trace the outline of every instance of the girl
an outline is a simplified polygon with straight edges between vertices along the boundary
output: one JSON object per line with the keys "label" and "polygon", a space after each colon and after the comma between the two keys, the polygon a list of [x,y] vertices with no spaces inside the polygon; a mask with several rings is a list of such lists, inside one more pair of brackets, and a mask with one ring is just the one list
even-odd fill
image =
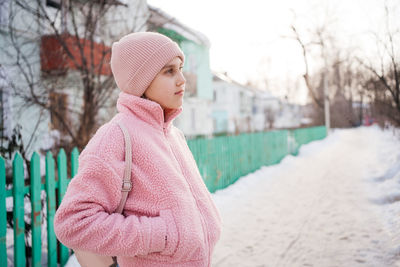
{"label": "girl", "polygon": [[[218,212],[204,183],[181,130],[172,125],[172,121],[182,112],[183,95],[186,81],[182,73],[184,55],[177,44],[167,37],[158,33],[140,32],[127,35],[112,45],[111,67],[116,83],[121,90],[117,103],[118,114],[96,132],[80,155],[78,173],[71,182],[54,219],[54,227],[57,238],[68,247],[102,255],[117,256],[118,266],[185,266],[196,267],[211,266],[211,257],[213,249],[220,235],[221,222]],[[125,164],[124,160],[125,150],[123,133],[117,123],[123,124],[128,131],[132,146],[132,188],[129,194],[122,214],[114,213],[120,202],[123,175]]]}

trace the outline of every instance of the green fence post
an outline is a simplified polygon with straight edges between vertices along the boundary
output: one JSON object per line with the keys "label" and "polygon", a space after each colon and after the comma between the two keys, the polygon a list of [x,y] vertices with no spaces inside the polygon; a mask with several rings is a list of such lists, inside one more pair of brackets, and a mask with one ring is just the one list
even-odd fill
{"label": "green fence post", "polygon": [[72,150],[71,157],[71,178],[73,178],[76,174],[78,170],[78,162],[79,152],[77,148],[76,147]]}
{"label": "green fence post", "polygon": [[7,265],[7,250],[6,243],[7,223],[6,218],[7,214],[6,205],[6,175],[5,162],[3,158],[4,157],[0,157],[0,266],[2,266],[6,267]]}
{"label": "green fence post", "polygon": [[34,152],[31,158],[31,188],[31,211],[32,239],[32,266],[41,266],[41,256],[42,250],[41,233],[42,219],[41,212],[42,208],[41,201],[41,185],[40,162],[40,158],[38,154]]}
{"label": "green fence post", "polygon": [[289,154],[288,151],[288,144],[289,132],[288,130],[284,130],[281,135],[280,146],[280,157],[279,162],[285,157]]}
{"label": "green fence post", "polygon": [[57,265],[57,242],[56,237],[54,233],[54,224],[53,226],[56,205],[55,198],[55,179],[54,170],[55,166],[53,157],[51,152],[48,152],[46,156],[46,184],[47,208],[47,224],[48,258],[48,266],[52,267]]}
{"label": "green fence post", "polygon": [[25,242],[25,236],[24,232],[25,228],[24,215],[24,171],[23,160],[20,154],[16,152],[13,162],[13,211],[14,233],[14,265],[18,267],[26,265]]}
{"label": "green fence post", "polygon": [[[66,191],[68,185],[67,172],[67,164],[66,155],[64,149],[61,149],[58,155],[58,206],[60,205]],[[64,266],[68,260],[69,256],[69,249],[62,244],[60,242],[60,262],[61,266]]]}

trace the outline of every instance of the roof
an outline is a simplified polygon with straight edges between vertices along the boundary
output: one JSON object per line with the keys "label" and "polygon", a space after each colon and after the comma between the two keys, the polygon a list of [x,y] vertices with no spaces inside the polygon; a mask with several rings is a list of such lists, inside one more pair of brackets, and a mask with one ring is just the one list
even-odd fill
{"label": "roof", "polygon": [[248,85],[244,85],[236,81],[229,77],[226,73],[216,72],[214,70],[213,75],[213,80],[215,81],[219,81],[217,80],[223,81],[227,83],[233,84],[242,88],[248,91],[252,92],[256,94],[260,97],[265,98],[269,98],[273,99],[277,98],[275,97],[268,91],[259,89]]}
{"label": "roof", "polygon": [[170,30],[174,31],[187,39],[192,41],[198,44],[203,46],[210,47],[210,42],[208,38],[203,34],[196,30],[192,29],[178,21],[177,19],[158,8],[148,5],[148,8],[150,12],[150,16],[148,21],[158,27],[161,27]]}

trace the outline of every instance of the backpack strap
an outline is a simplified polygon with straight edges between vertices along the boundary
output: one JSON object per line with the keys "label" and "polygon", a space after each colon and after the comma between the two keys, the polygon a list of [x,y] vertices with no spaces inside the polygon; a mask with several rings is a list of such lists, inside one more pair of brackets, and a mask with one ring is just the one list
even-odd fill
{"label": "backpack strap", "polygon": [[118,207],[115,212],[118,213],[122,213],[123,209],[125,205],[128,194],[131,191],[132,187],[131,177],[132,163],[132,151],[131,140],[128,132],[126,128],[122,123],[118,121],[117,123],[123,132],[125,144],[125,166],[124,175],[122,183],[122,195],[120,203]]}

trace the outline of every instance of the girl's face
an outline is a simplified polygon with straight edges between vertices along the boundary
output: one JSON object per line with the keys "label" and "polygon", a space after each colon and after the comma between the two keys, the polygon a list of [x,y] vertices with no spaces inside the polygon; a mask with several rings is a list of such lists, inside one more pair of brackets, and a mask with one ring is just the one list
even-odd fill
{"label": "girl's face", "polygon": [[156,76],[144,93],[145,97],[160,104],[163,109],[176,109],[182,106],[183,102],[183,96],[185,88],[186,81],[182,73],[182,68],[183,64],[181,59],[178,57],[176,57],[166,64]]}

